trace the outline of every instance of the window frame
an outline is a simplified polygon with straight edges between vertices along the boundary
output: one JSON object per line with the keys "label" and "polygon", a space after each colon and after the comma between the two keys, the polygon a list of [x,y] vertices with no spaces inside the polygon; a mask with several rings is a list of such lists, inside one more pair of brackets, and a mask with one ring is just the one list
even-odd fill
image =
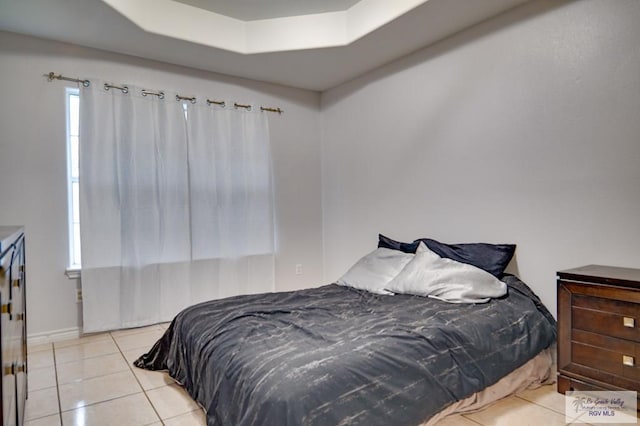
{"label": "window frame", "polygon": [[[79,125],[79,112],[80,92],[78,88],[68,87],[65,90],[66,144],[67,170],[66,176],[67,184],[67,226],[68,230],[67,263],[68,261],[67,276],[74,279],[81,269],[81,262],[79,234],[76,239],[75,233],[76,225],[79,229],[79,197],[74,197],[74,184],[79,186],[79,170],[76,175],[73,171],[79,169],[79,161],[78,155],[73,156],[73,140],[74,136],[79,142],[79,134],[74,133],[77,131],[79,133],[79,129],[72,128],[73,119]],[[78,106],[77,111],[72,111],[72,105],[73,97],[77,99]],[[76,112],[77,116],[73,117],[73,112]]]}

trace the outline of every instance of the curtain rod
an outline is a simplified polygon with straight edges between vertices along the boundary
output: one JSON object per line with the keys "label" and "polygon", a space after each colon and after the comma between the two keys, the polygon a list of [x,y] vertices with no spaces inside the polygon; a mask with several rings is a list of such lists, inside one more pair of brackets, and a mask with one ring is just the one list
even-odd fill
{"label": "curtain rod", "polygon": [[[50,82],[54,80],[63,80],[82,84],[83,87],[89,87],[91,83],[89,79],[83,79],[67,77],[50,71],[49,73],[44,75],[48,80]],[[107,90],[114,89],[121,90],[124,94],[129,93],[129,88],[126,86],[121,86],[104,83],[104,89]],[[163,91],[156,92],[142,89],[142,95],[145,96],[149,95],[156,96],[161,99],[164,99],[165,95]],[[260,111],[273,112],[280,114],[285,113],[280,107],[267,107],[261,106]],[[176,95],[176,101],[188,101],[194,105],[196,102],[196,97]],[[206,104],[209,105],[213,104],[223,108],[226,108],[226,102],[206,99]],[[248,104],[241,104],[234,101],[233,105],[235,109],[242,108],[248,110],[252,110],[252,105]]]}

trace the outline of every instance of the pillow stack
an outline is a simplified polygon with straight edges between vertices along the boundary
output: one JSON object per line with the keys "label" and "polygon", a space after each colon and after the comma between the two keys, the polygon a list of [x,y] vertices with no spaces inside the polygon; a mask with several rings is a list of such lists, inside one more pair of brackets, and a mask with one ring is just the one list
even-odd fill
{"label": "pillow stack", "polygon": [[490,273],[496,277],[501,278],[507,266],[515,253],[516,245],[512,244],[499,244],[477,243],[455,244],[445,244],[432,239],[424,238],[415,240],[411,243],[398,242],[379,233],[379,238],[378,247],[383,247],[401,251],[407,253],[416,253],[418,247],[420,242],[425,243],[426,247],[441,257],[450,259],[475,266]]}
{"label": "pillow stack", "polygon": [[461,244],[444,244],[432,239],[418,239],[411,243],[398,242],[380,234],[378,248],[358,261],[338,280],[337,284],[369,291],[378,294],[408,294],[429,297],[453,303],[485,303],[491,299],[504,296],[507,292],[507,286],[498,279],[502,276],[515,251],[516,246],[511,244],[491,244],[483,243]]}

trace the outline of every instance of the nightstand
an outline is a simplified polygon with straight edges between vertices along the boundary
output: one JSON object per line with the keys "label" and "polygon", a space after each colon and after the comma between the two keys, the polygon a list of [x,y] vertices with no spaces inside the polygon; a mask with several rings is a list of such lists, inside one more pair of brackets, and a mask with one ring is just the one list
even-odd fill
{"label": "nightstand", "polygon": [[627,390],[640,392],[640,269],[635,269],[593,265],[557,272],[558,370],[558,392],[563,393],[572,390]]}

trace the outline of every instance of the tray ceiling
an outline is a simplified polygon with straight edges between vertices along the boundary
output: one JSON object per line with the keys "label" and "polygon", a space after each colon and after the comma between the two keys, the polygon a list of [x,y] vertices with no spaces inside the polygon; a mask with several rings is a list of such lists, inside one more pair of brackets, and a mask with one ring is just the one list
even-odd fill
{"label": "tray ceiling", "polygon": [[[516,6],[529,0],[316,0],[179,0],[0,0],[0,30],[15,32],[219,73],[317,91],[329,89]],[[261,8],[248,7],[259,3]]]}

